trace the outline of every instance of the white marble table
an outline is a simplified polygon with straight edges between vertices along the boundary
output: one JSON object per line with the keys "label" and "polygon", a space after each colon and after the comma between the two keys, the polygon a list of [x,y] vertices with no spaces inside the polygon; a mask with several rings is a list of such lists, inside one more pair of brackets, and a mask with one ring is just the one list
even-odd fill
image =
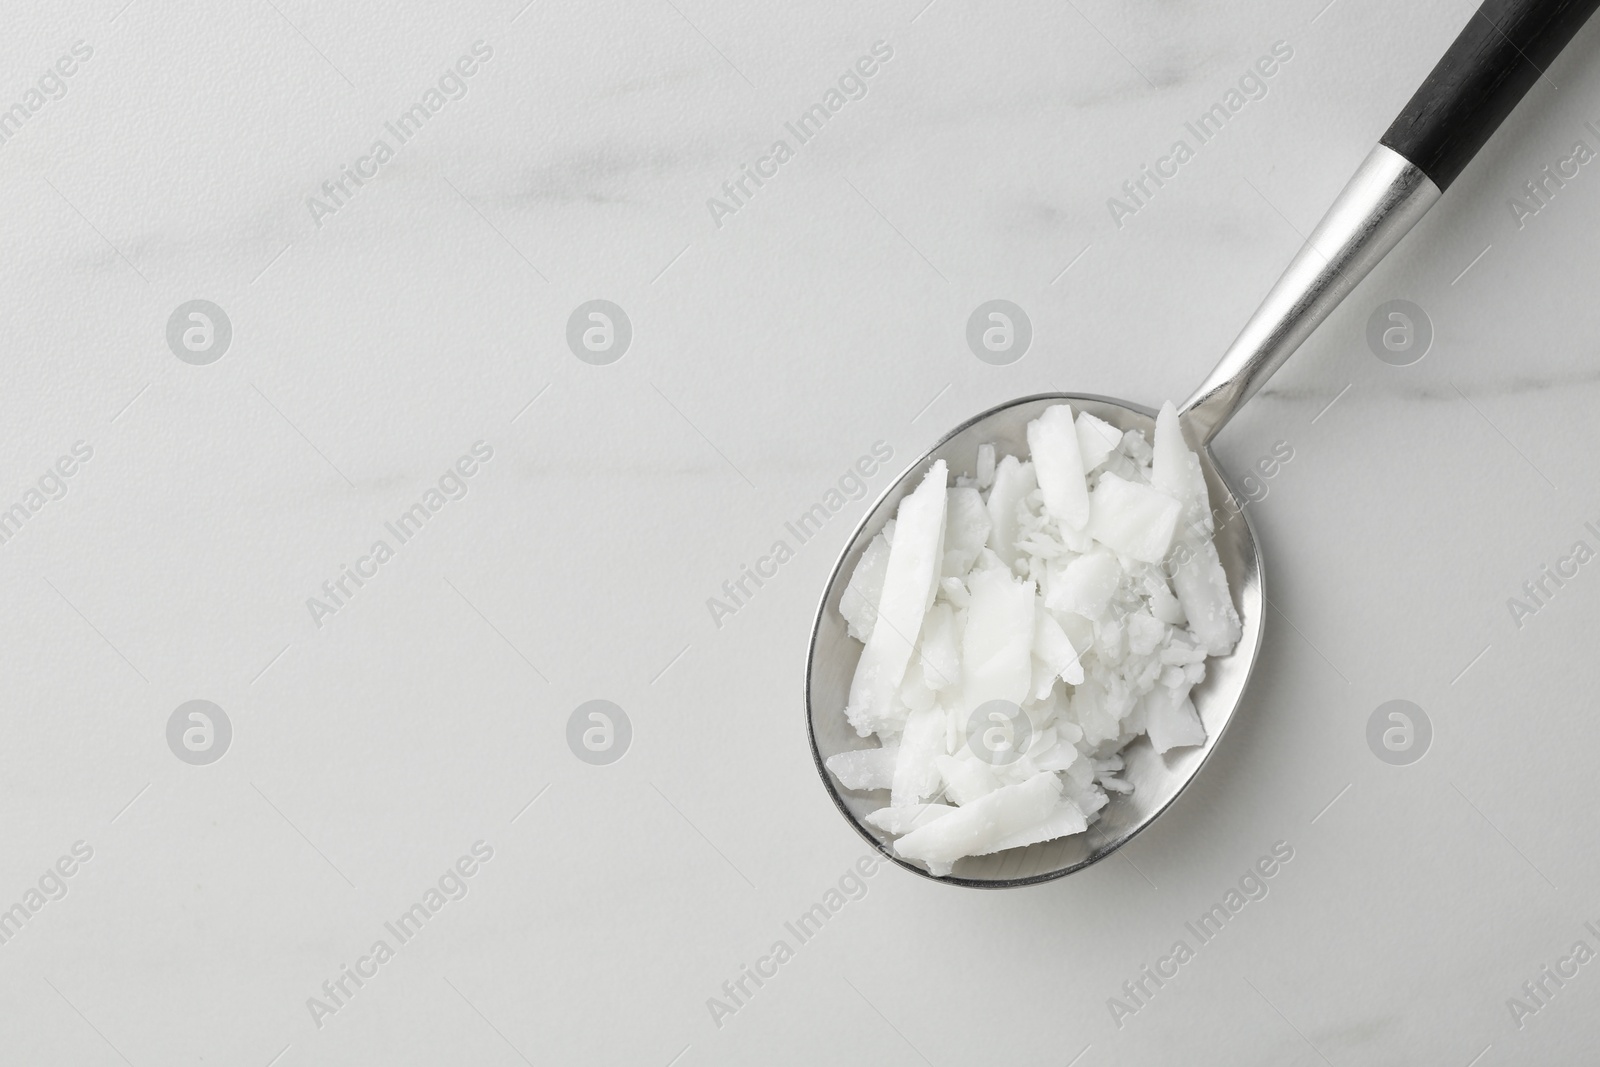
{"label": "white marble table", "polygon": [[[1253,508],[1275,606],[1253,689],[1214,761],[1170,815],[1111,862],[1043,886],[992,894],[942,887],[891,868],[850,880],[863,848],[816,781],[803,726],[801,672],[815,598],[866,501],[849,502],[729,618],[706,605],[878,441],[900,468],[958,420],[1012,396],[1061,388],[1154,402],[1186,396],[1475,4],[1299,0],[755,5],[686,0],[446,4],[20,0],[0,41],[0,180],[6,346],[0,407],[1,598],[6,744],[0,758],[0,909],[0,1061],[9,1064],[972,1064],[1497,1064],[1577,1062],[1599,1035],[1600,964],[1563,963],[1579,940],[1600,951],[1594,647],[1600,564],[1584,564],[1529,614],[1507,603],[1594,534],[1600,169],[1584,164],[1529,217],[1511,199],[1581,142],[1600,151],[1600,27],[1587,29],[1448,197],[1218,440],[1229,466],[1293,450]],[[996,297],[1026,310],[1034,340],[1019,362],[989,366],[966,347],[967,315]],[[1393,367],[1368,350],[1367,319],[1394,298],[1421,306],[1436,336],[1422,361]],[[1433,724],[1426,758],[1392,767],[1368,749],[1367,719],[1390,699],[1414,701]],[[568,716],[591,699],[621,706],[633,731],[623,759],[590,766],[567,745]],[[594,298],[623,308],[633,331],[623,358],[601,366],[568,349],[568,317]],[[1189,929],[1278,843],[1292,857],[1203,944]],[[1278,45],[1280,56],[1205,144],[1189,128]],[[786,928],[843,880],[854,896],[803,943]],[[882,43],[820,127],[788,129]],[[194,299],[222,309],[231,338],[181,316],[169,346],[167,322]],[[1148,164],[1172,175],[1125,211],[1107,205]],[[759,988],[744,976],[782,939],[792,949]]]}

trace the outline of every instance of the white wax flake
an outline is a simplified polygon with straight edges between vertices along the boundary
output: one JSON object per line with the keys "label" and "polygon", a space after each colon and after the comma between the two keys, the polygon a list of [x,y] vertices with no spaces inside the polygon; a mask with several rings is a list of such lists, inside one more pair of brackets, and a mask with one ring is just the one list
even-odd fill
{"label": "white wax flake", "polygon": [[943,783],[943,794],[960,805],[965,805],[1001,787],[996,768],[988,763],[978,759],[939,755],[936,759],[936,766]]}
{"label": "white wax flake", "polygon": [[1200,664],[1206,659],[1207,655],[1204,650],[1191,645],[1181,637],[1175,637],[1160,651],[1160,661],[1164,664],[1175,664],[1179,665]]}
{"label": "white wax flake", "polygon": [[987,502],[992,524],[987,546],[1008,566],[1013,565],[1017,557],[1018,510],[1025,497],[1038,488],[1032,463],[1022,462],[1011,456],[1006,456],[999,462]]}
{"label": "white wax flake", "polygon": [[1090,504],[1077,432],[1070,406],[1064,404],[1051,407],[1027,427],[1027,438],[1046,512],[1068,529],[1082,530],[1089,518]]}
{"label": "white wax flake", "polygon": [[853,679],[845,715],[862,737],[884,725],[901,725],[891,706],[891,698],[901,682],[923,619],[932,602],[938,569],[942,558],[947,470],[943,460],[937,461],[917,489],[901,500],[896,516],[897,526],[884,574],[883,586],[877,606],[877,619],[868,638]]}
{"label": "white wax flake", "polygon": [[1142,657],[1148,657],[1167,642],[1168,626],[1154,617],[1150,612],[1141,611],[1130,614],[1127,618],[1127,631],[1130,653]]}
{"label": "white wax flake", "polygon": [[918,712],[932,707],[936,699],[935,691],[927,684],[926,674],[914,660],[908,667],[893,698],[908,712]]}
{"label": "white wax flake", "polygon": [[1178,500],[1183,509],[1180,516],[1180,529],[1209,536],[1213,529],[1207,488],[1198,457],[1187,447],[1175,408],[1169,401],[1161,409],[1157,420],[1150,482],[1155,488]]}
{"label": "white wax flake", "polygon": [[1206,733],[1186,689],[1178,690],[1159,685],[1144,697],[1148,733],[1157,752],[1163,754],[1172,748],[1202,744]]}
{"label": "white wax flake", "polygon": [[1054,610],[1070,612],[1091,620],[1098,619],[1105,614],[1112,596],[1116,591],[1123,574],[1115,554],[1102,545],[1071,561],[1057,571],[1052,569],[1045,600],[1046,606]]}
{"label": "white wax flake", "polygon": [[1077,414],[1076,427],[1083,470],[1087,474],[1092,473],[1115,451],[1122,439],[1122,432],[1110,424],[1084,411]]}
{"label": "white wax flake", "polygon": [[[1036,661],[1045,667],[1047,675],[1052,679],[1059,678],[1070,684],[1079,684],[1085,679],[1080,653],[1076,650],[1060,624],[1042,602],[1036,602],[1036,608],[1033,653]],[[1036,699],[1043,700],[1048,694],[1048,688],[1045,692],[1036,694]]]}
{"label": "white wax flake", "polygon": [[988,540],[992,524],[988,509],[977,488],[955,488],[948,491],[945,542],[942,575],[957,577],[967,574]]}
{"label": "white wax flake", "polygon": [[872,631],[889,556],[889,544],[884,534],[878,533],[864,551],[841,598],[840,612],[847,622],[849,635],[864,644]]}
{"label": "white wax flake", "polygon": [[880,747],[840,752],[825,761],[827,768],[848,790],[871,790],[891,787],[898,756],[898,747]]}
{"label": "white wax flake", "polygon": [[1186,625],[1187,618],[1179,601],[1164,578],[1149,576],[1145,584],[1145,591],[1149,599],[1150,611],[1157,619],[1174,626]]}
{"label": "white wax flake", "polygon": [[959,618],[951,604],[942,599],[935,602],[924,620],[921,638],[919,664],[925,685],[932,691],[941,691],[959,683],[962,675],[961,636],[964,620]]}
{"label": "white wax flake", "polygon": [[891,834],[900,835],[911,832],[957,810],[954,806],[937,803],[929,803],[902,807],[887,806],[870,813],[865,817],[870,824]]}
{"label": "white wax flake", "polygon": [[1153,449],[1141,430],[1129,430],[1124,432],[1122,441],[1119,447],[1132,461],[1143,467],[1150,467],[1153,457]]}
{"label": "white wax flake", "polygon": [[1064,771],[1073,765],[1079,755],[1075,742],[1083,736],[1079,729],[1075,738],[1070,741],[1060,738],[1056,739],[1052,746],[1036,755],[1029,754],[1036,768],[1045,771]]}
{"label": "white wax flake", "polygon": [[987,490],[993,483],[996,466],[995,446],[991,443],[984,443],[979,446],[977,457],[975,480],[977,487],[981,490]]}
{"label": "white wax flake", "polygon": [[[1052,609],[1052,614],[1076,649],[1089,650],[1094,641],[1094,626],[1092,621],[1085,617],[1069,611]],[[1047,600],[1046,606],[1050,607]]]}
{"label": "white wax flake", "polygon": [[891,805],[898,807],[915,804],[935,792],[939,784],[939,777],[934,759],[944,754],[945,736],[945,715],[942,708],[931,704],[925,709],[912,711],[908,717],[899,748],[891,783]]}
{"label": "white wax flake", "polygon": [[989,845],[981,855],[1030,845],[1082,832],[1087,829],[1088,822],[1084,812],[1068,796],[1062,796],[1043,821],[1001,837]]}
{"label": "white wax flake", "polygon": [[1197,643],[1211,655],[1227,654],[1238,641],[1241,631],[1241,623],[1231,599],[1226,577],[1213,542],[1207,540],[1197,545],[1185,543],[1188,552],[1180,552],[1180,558],[1173,580],[1177,596],[1189,620],[1191,631],[1197,638]]}
{"label": "white wax flake", "polygon": [[970,595],[963,580],[957,577],[941,578],[939,596],[955,608],[962,609],[966,608],[970,602]]}
{"label": "white wax flake", "polygon": [[1034,629],[1034,585],[1017,580],[1003,567],[974,572],[968,583],[972,597],[963,634],[963,672],[962,707],[972,711],[990,700],[1003,700],[1020,705],[1026,697],[1031,673],[1030,654]]}
{"label": "white wax flake", "polygon": [[1120,752],[1146,734],[1157,753],[1205,743],[1206,733],[1189,694],[1205,677],[1207,656],[1231,653],[1242,629],[1215,546],[1203,467],[1183,436],[1175,407],[1162,407],[1153,439],[1057,403],[1028,425],[1029,457],[999,456],[992,444],[979,445],[976,470],[951,477],[939,460],[864,551],[841,599],[840,612],[863,649],[845,713],[860,734],[876,734],[882,747],[839,753],[826,766],[847,790],[888,790],[890,803],[865,816],[873,827],[896,838],[895,851],[944,877],[959,860],[1083,833],[1115,795],[1135,790]]}
{"label": "white wax flake", "polygon": [[1092,749],[1117,738],[1121,731],[1120,717],[1117,713],[1112,694],[1097,683],[1092,682],[1075,687],[1071,701],[1072,714],[1084,732],[1084,740],[1087,746]]}
{"label": "white wax flake", "polygon": [[896,853],[906,858],[946,864],[965,856],[985,854],[993,850],[1006,838],[1044,822],[1055,812],[1062,787],[1056,774],[1041,772],[1025,782],[1002,787],[982,796],[946,815],[901,837],[895,844]]}
{"label": "white wax flake", "polygon": [[1176,499],[1146,485],[1126,480],[1108,472],[1100,478],[1091,500],[1093,512],[1088,531],[1095,540],[1132,559],[1152,563],[1160,562],[1170,548],[1182,508]]}

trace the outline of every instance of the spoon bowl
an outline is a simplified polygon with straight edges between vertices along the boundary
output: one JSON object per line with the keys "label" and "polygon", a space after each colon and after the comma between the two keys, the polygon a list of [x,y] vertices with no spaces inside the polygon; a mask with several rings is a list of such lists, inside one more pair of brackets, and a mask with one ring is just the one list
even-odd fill
{"label": "spoon bowl", "polygon": [[1237,709],[1259,646],[1265,605],[1260,553],[1240,496],[1233,490],[1206,447],[1197,449],[1208,487],[1216,529],[1214,540],[1242,625],[1242,636],[1232,653],[1207,660],[1207,677],[1190,694],[1207,733],[1204,744],[1158,754],[1144,736],[1122,751],[1127,766],[1120,776],[1135,787],[1129,794],[1112,794],[1098,821],[1083,833],[1018,849],[958,860],[949,876],[938,877],[894,854],[892,836],[866,823],[864,816],[889,802],[888,791],[846,791],[825,768],[824,761],[839,752],[876,746],[876,739],[859,737],[845,720],[844,709],[862,645],[849,636],[838,604],[862,553],[935,460],[944,459],[953,475],[975,473],[979,445],[993,443],[997,459],[1005,454],[1027,457],[1026,426],[1050,406],[1064,402],[1126,431],[1138,429],[1154,440],[1155,411],[1098,395],[1044,394],[1019,399],[989,410],[964,423],[905,469],[878,499],[857,528],[829,580],[813,627],[806,673],[806,695],[810,741],[817,769],[838,809],[875,849],[902,867],[940,882],[972,887],[1006,888],[1059,878],[1106,857],[1141,831],[1174,801],[1207,760]]}
{"label": "spoon bowl", "polygon": [[[1213,511],[1214,541],[1243,630],[1231,654],[1208,658],[1206,679],[1190,693],[1207,735],[1203,744],[1158,755],[1145,737],[1122,750],[1131,793],[1113,795],[1087,832],[991,855],[959,859],[941,882],[987,888],[1018,886],[1060,877],[1096,862],[1126,843],[1168,808],[1209,758],[1239,705],[1260,645],[1265,598],[1259,549],[1242,503],[1209,451],[1214,435],[1432,207],[1600,4],[1600,0],[1486,0],[1352,177],[1208,377],[1177,411],[1179,424],[1202,466]],[[844,791],[823,765],[833,755],[877,743],[857,736],[843,714],[862,646],[848,636],[839,600],[865,549],[935,460],[943,459],[952,473],[975,472],[979,445],[992,442],[999,454],[1027,455],[1026,425],[1051,405],[1064,401],[1126,431],[1139,428],[1153,442],[1155,417],[1149,409],[1100,396],[1055,394],[1026,397],[992,409],[960,426],[904,471],[871,508],[832,573],[813,628],[805,680],[809,733],[818,772],[842,814],[880,852],[909,871],[935,877],[896,856],[889,838],[864,820],[867,814],[889,803],[888,791]]]}

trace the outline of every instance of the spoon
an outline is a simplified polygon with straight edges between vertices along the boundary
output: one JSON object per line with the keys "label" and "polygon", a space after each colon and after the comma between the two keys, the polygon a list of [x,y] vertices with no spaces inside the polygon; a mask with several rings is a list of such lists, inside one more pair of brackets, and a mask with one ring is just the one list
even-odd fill
{"label": "spoon", "polygon": [[1485,0],[1356,172],[1217,365],[1179,411],[1180,422],[1202,465],[1216,521],[1215,542],[1243,628],[1234,652],[1208,660],[1206,679],[1190,693],[1206,731],[1205,743],[1158,755],[1144,736],[1122,751],[1132,793],[1112,794],[1098,821],[1083,833],[1017,849],[958,860],[951,874],[939,877],[895,855],[891,836],[866,822],[865,816],[888,802],[887,791],[845,791],[824,767],[824,760],[840,752],[873,746],[848,725],[843,712],[860,652],[839,611],[840,599],[862,553],[935,460],[944,460],[952,472],[975,472],[979,444],[994,443],[996,455],[1027,455],[1026,425],[1051,405],[1065,402],[1127,431],[1137,429],[1153,440],[1155,412],[1146,406],[1102,396],[1060,393],[1025,397],[988,410],[963,423],[907,468],[878,500],[855,531],[830,578],[812,631],[806,675],[809,732],[816,768],[840,812],[880,853],[900,866],[937,881],[980,888],[1014,887],[1060,877],[1096,863],[1124,845],[1169,807],[1207,761],[1239,706],[1260,646],[1265,598],[1260,550],[1241,498],[1213,457],[1210,445],[1217,432],[1436,202],[1599,5],[1600,0]]}

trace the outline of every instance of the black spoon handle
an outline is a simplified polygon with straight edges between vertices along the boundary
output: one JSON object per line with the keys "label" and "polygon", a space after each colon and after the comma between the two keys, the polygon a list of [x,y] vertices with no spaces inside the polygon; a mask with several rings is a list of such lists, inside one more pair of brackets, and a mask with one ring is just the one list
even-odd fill
{"label": "black spoon handle", "polygon": [[1600,0],[1485,0],[1379,141],[1414,164],[1442,190],[1447,189],[1533,85],[1542,78],[1549,80],[1545,71],[1600,4]]}
{"label": "black spoon handle", "polygon": [[1336,200],[1213,371],[1180,410],[1180,418],[1197,443],[1205,445],[1441,196],[1535,83],[1549,78],[1545,70],[1600,4],[1600,0],[1485,0]]}

